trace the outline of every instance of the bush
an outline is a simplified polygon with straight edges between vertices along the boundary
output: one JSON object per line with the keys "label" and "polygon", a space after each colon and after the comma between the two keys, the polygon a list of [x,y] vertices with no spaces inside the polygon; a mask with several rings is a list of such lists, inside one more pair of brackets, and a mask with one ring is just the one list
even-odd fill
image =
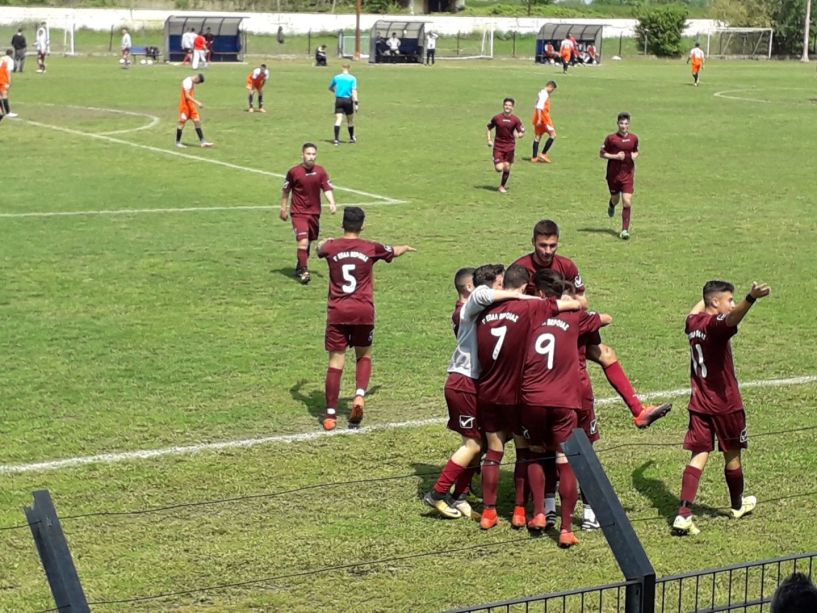
{"label": "bush", "polygon": [[688,13],[686,6],[676,6],[668,5],[648,9],[639,15],[639,24],[636,27],[636,34],[643,49],[646,38],[646,46],[649,52],[659,57],[676,57],[682,54],[681,41]]}

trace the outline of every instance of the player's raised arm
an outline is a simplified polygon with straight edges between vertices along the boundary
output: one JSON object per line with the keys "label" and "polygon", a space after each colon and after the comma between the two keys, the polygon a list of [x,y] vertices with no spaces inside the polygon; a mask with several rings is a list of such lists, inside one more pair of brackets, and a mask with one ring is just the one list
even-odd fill
{"label": "player's raised arm", "polygon": [[689,314],[693,315],[705,312],[706,308],[706,302],[702,299],[693,306]]}
{"label": "player's raised arm", "polygon": [[738,326],[753,304],[760,298],[766,297],[770,294],[771,290],[768,284],[753,282],[751,289],[743,300],[733,308],[726,317],[726,324],[730,326]]}

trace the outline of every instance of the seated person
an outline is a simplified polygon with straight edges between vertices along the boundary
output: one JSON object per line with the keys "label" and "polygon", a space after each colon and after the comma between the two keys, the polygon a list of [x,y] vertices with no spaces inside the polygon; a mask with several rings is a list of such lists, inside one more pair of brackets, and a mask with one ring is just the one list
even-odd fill
{"label": "seated person", "polygon": [[315,56],[315,65],[320,66],[327,67],[327,60],[326,45],[321,45],[316,49]]}
{"label": "seated person", "polygon": [[388,47],[383,37],[378,36],[375,43],[375,51],[376,57],[381,57],[387,54]]}
{"label": "seated person", "polygon": [[587,55],[587,59],[585,63],[590,64],[597,64],[599,62],[596,48],[593,44],[589,44],[586,51]]}
{"label": "seated person", "polygon": [[560,60],[560,56],[556,51],[554,45],[550,42],[548,42],[545,47],[545,59],[546,63],[553,64]]}
{"label": "seated person", "polygon": [[398,56],[401,43],[400,39],[396,35],[393,31],[390,38],[386,42],[389,52],[390,56]]}

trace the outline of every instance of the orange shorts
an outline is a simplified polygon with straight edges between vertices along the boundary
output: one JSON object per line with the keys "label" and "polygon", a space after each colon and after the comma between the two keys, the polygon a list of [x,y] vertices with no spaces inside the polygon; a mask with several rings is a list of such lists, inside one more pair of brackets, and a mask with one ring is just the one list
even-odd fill
{"label": "orange shorts", "polygon": [[564,51],[560,54],[562,59],[564,63],[566,63],[570,62],[572,53],[568,50],[569,51]]}
{"label": "orange shorts", "polygon": [[197,108],[194,104],[190,104],[185,107],[180,107],[180,111],[179,118],[180,123],[184,123],[189,120],[196,121],[200,121],[200,116]]}
{"label": "orange shorts", "polygon": [[694,61],[692,63],[692,73],[695,74],[699,73],[703,66],[703,63]]}
{"label": "orange shorts", "polygon": [[547,132],[551,137],[556,137],[556,132],[550,115],[537,110],[535,111],[532,123],[534,124],[534,131],[536,136],[541,136]]}
{"label": "orange shorts", "polygon": [[8,83],[0,83],[0,95],[7,96],[10,86]]}

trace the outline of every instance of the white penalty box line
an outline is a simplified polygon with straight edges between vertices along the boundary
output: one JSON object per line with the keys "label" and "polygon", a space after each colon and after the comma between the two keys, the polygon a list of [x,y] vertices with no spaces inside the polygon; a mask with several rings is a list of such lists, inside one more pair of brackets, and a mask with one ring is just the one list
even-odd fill
{"label": "white penalty box line", "polygon": [[[22,464],[0,464],[0,474],[14,474],[51,471],[92,464],[111,464],[120,462],[186,455],[202,452],[243,448],[284,443],[302,443],[334,436],[353,436],[400,429],[417,428],[445,423],[447,418],[432,418],[426,419],[380,424],[357,429],[307,432],[303,433],[234,440],[163,448],[73,457],[64,459]],[[805,375],[791,378],[758,380],[746,382],[740,385],[741,389],[783,387],[809,384],[817,382],[817,375]],[[670,390],[651,392],[638,396],[643,401],[689,396],[690,388],[678,388]],[[606,406],[622,401],[617,397],[608,397],[596,400],[596,406]]]}

